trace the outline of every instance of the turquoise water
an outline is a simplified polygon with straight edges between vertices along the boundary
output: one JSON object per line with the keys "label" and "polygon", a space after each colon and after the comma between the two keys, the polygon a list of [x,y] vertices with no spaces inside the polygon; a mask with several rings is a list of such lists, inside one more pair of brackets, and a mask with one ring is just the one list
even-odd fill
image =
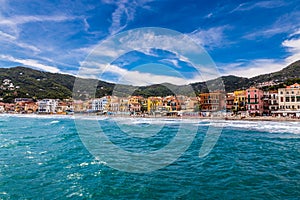
{"label": "turquoise water", "polygon": [[[199,158],[199,150],[210,122],[206,121],[185,120],[191,126],[196,126],[198,131],[191,145],[175,162],[161,169],[147,173],[128,173],[111,168],[108,163],[95,158],[84,146],[76,130],[74,119],[59,117],[28,117],[1,115],[0,120],[0,199],[63,199],[67,198],[84,199],[213,199],[300,199],[300,122],[241,122],[237,121],[221,122],[224,128],[217,143],[209,154],[203,158]],[[127,138],[116,129],[114,120],[102,119],[98,122],[106,131],[112,141],[128,151],[152,151],[164,147],[174,135],[173,131],[181,121],[166,120],[160,134],[153,135],[150,140],[144,140],[140,141],[136,138]],[[152,120],[144,122],[139,119],[119,119],[127,130],[135,128],[134,123],[141,122],[139,126],[146,130],[162,126],[162,120]]]}

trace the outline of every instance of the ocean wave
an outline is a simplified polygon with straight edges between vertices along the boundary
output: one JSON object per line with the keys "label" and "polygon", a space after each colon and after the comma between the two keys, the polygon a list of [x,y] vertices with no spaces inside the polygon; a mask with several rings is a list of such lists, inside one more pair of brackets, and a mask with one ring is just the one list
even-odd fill
{"label": "ocean wave", "polygon": [[[212,122],[209,124],[205,124],[208,126],[225,127],[229,128],[233,128],[245,130],[252,130],[261,132],[280,133],[285,133],[300,134],[300,122],[282,122],[262,121],[222,121],[220,122]],[[202,125],[203,127],[203,124],[199,124],[200,126]]]}

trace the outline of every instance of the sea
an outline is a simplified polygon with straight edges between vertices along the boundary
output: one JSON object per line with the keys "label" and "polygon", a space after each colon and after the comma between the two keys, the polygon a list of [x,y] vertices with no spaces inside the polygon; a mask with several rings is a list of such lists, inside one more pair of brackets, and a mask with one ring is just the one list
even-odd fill
{"label": "sea", "polygon": [[166,119],[116,118],[77,116],[7,115],[0,115],[0,199],[300,199],[300,122],[239,121],[184,119]]}

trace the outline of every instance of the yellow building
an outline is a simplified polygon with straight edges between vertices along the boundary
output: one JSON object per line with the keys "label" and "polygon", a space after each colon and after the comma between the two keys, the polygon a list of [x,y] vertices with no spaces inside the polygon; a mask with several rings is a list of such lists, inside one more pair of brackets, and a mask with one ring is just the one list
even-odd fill
{"label": "yellow building", "polygon": [[232,108],[234,112],[242,111],[246,111],[246,101],[247,103],[246,96],[246,90],[236,90],[238,91],[234,91],[234,99],[233,106]]}
{"label": "yellow building", "polygon": [[162,107],[163,103],[162,99],[163,100],[161,97],[148,97],[147,102],[147,111],[150,112],[157,111],[159,107]]}

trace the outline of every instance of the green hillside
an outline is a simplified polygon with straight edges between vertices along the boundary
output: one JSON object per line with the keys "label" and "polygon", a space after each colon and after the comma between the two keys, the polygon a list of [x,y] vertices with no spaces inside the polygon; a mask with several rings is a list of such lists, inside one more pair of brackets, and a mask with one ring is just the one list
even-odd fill
{"label": "green hillside", "polygon": [[[284,82],[287,84],[291,84],[300,80],[300,61],[297,61],[277,72],[261,75],[251,78],[246,78],[234,76],[223,76],[223,77],[205,82],[199,82],[188,85],[175,85],[168,83],[140,87],[124,85],[116,85],[102,81],[98,81],[97,89],[94,97],[101,97],[105,95],[111,95],[113,94],[118,96],[139,95],[146,97],[153,96],[164,96],[176,94],[179,95],[179,94],[192,96],[201,92],[207,92],[209,87],[210,90],[222,88],[224,83],[226,92],[231,92],[238,89],[244,89],[255,84],[273,80],[279,82]],[[0,68],[0,84],[2,84],[4,79],[10,79],[13,84],[16,88],[13,90],[0,89],[0,96],[4,102],[12,102],[14,98],[23,97],[33,97],[34,99],[53,98],[63,99],[72,97],[73,86],[76,78],[75,76],[63,74],[53,73],[40,71],[29,68],[19,66],[12,68]],[[83,89],[89,86],[83,86]],[[86,79],[81,79],[86,82]]]}

